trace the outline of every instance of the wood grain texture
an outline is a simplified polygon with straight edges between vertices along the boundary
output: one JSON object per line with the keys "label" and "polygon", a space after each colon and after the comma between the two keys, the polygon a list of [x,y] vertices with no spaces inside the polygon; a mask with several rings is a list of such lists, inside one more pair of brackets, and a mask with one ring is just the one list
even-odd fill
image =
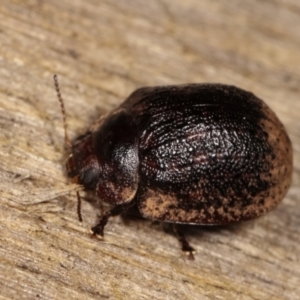
{"label": "wood grain texture", "polygon": [[[110,0],[52,0],[2,0],[0,7],[0,261],[0,299],[281,299],[300,299],[300,115],[300,2],[296,0],[251,0],[239,1],[157,0],[153,1],[131,0],[124,1]],[[96,223],[99,212],[88,202],[83,203],[83,225],[79,224],[76,213],[76,186],[67,181],[63,163],[68,155],[64,147],[62,119],[52,80],[54,72],[58,74],[66,106],[70,136],[74,138],[101,114],[110,111],[125,99],[130,92],[141,86],[198,82],[218,82],[232,84],[253,92],[272,107],[285,125],[291,137],[294,149],[294,169],[293,184],[281,205],[265,217],[237,226],[209,229],[192,227],[186,237],[197,250],[195,262],[184,258],[174,237],[165,233],[163,229],[146,221],[131,220],[125,224],[120,217],[111,220],[106,229],[105,242],[90,239],[89,228]]]}

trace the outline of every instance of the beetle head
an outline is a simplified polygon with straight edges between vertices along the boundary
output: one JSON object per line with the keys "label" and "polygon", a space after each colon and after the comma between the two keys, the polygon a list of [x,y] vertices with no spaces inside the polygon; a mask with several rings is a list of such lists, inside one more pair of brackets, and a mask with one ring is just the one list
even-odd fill
{"label": "beetle head", "polygon": [[[99,126],[97,130],[89,131],[84,135],[77,138],[74,143],[71,143],[68,137],[64,104],[60,92],[56,74],[54,77],[55,86],[61,107],[63,117],[65,133],[65,143],[71,150],[71,154],[68,159],[66,164],[68,176],[72,178],[74,183],[80,184],[87,190],[93,190],[106,202],[112,204],[124,204],[130,202],[137,193],[139,177],[138,172],[139,161],[138,154],[138,128],[130,114],[123,108],[117,109],[104,119],[103,123]],[[78,203],[80,202],[78,193]]]}
{"label": "beetle head", "polygon": [[98,159],[94,153],[94,149],[92,143],[91,134],[89,133],[84,136],[77,139],[72,147],[72,153],[69,157],[66,164],[67,171],[69,177],[73,179],[73,182],[78,184],[83,185],[86,190],[94,190],[97,184],[101,170]]}

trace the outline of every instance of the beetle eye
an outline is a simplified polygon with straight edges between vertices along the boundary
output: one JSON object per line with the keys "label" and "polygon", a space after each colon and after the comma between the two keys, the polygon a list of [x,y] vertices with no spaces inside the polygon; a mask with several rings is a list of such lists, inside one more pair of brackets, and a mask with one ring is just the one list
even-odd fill
{"label": "beetle eye", "polygon": [[89,169],[88,169],[81,174],[80,175],[79,181],[86,189],[91,190],[95,189],[99,178],[99,173],[95,168],[91,168]]}

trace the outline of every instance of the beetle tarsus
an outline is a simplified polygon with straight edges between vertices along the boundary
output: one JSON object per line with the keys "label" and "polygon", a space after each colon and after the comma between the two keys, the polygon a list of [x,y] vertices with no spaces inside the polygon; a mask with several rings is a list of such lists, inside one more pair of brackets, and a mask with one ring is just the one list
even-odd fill
{"label": "beetle tarsus", "polygon": [[189,260],[194,260],[194,255],[196,252],[194,248],[190,246],[188,242],[187,242],[183,233],[182,230],[180,230],[178,225],[177,224],[173,224],[173,230],[178,240],[181,245],[181,248],[182,252],[186,254]]}
{"label": "beetle tarsus", "polygon": [[99,223],[98,225],[91,228],[91,232],[92,232],[91,238],[97,238],[102,240],[104,236],[104,226],[102,227],[99,226]]}
{"label": "beetle tarsus", "polygon": [[109,211],[105,212],[104,214],[97,225],[91,228],[92,233],[92,237],[98,237],[102,239],[104,236],[104,228],[106,225],[110,217],[112,217],[117,216],[121,214],[126,210],[132,206],[133,206],[135,202],[133,201],[130,202],[123,205],[118,205],[113,208]]}
{"label": "beetle tarsus", "polygon": [[187,247],[182,246],[182,250],[185,255],[186,255],[189,260],[194,260],[194,255],[196,252],[193,247],[192,247],[188,244],[187,243]]}

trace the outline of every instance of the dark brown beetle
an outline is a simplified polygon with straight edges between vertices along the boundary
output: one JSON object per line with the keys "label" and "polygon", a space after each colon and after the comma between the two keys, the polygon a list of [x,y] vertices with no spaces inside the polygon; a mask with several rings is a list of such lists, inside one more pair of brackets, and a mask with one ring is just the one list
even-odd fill
{"label": "dark brown beetle", "polygon": [[[135,204],[142,216],[147,219],[173,223],[208,225],[227,224],[249,220],[265,214],[276,206],[283,199],[290,185],[292,170],[292,149],[290,140],[282,124],[271,109],[261,100],[251,93],[233,86],[218,84],[191,84],[176,86],[146,87],[136,90],[116,109],[102,118],[72,144],[72,153],[67,163],[68,175],[73,178],[87,190],[92,190],[104,201],[115,207],[103,215],[98,225],[92,228],[93,233],[101,236],[109,217],[120,214]],[[193,248],[188,245],[181,232],[177,230],[177,235],[182,244],[182,249],[192,256]]]}

